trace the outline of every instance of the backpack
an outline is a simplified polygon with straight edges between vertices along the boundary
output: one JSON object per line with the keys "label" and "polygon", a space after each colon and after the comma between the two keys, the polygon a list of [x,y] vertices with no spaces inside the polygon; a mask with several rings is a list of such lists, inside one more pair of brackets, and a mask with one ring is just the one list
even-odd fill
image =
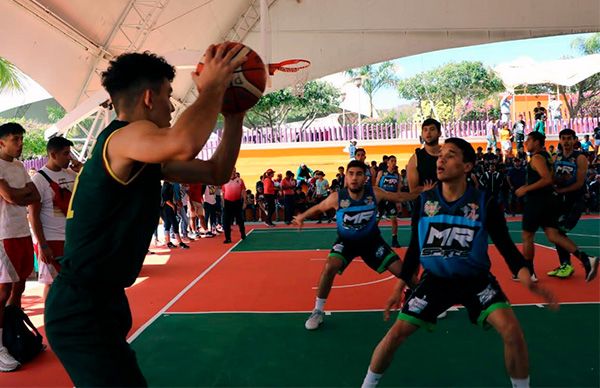
{"label": "backpack", "polygon": [[41,342],[43,338],[24,311],[20,308],[12,305],[5,306],[4,314],[3,343],[13,357],[22,364],[28,362],[45,349],[45,345]]}
{"label": "backpack", "polygon": [[54,194],[53,199],[53,205],[61,210],[61,211],[66,217],[70,201],[72,193],[68,189],[60,187],[60,185],[52,180],[43,170],[37,170],[48,182]]}

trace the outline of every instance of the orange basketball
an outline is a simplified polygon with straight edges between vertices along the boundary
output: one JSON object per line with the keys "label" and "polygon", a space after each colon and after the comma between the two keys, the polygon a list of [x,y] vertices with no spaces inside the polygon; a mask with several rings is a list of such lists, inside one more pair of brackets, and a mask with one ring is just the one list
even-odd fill
{"label": "orange basketball", "polygon": [[[263,61],[257,53],[249,47],[242,45],[232,59],[238,58],[241,56],[246,56],[248,60],[235,70],[230,84],[225,93],[221,111],[224,113],[232,113],[241,112],[249,109],[255,105],[262,95],[265,89],[267,80],[267,75]],[[203,68],[203,63],[199,63],[197,67],[197,73],[201,72]],[[235,46],[236,43],[230,42],[228,48]]]}

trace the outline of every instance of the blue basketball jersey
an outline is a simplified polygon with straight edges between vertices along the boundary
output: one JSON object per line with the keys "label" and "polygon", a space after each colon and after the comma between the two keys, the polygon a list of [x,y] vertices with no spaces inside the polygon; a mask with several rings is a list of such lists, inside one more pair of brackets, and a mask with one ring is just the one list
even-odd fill
{"label": "blue basketball jersey", "polygon": [[379,182],[378,181],[378,186],[384,190],[390,192],[397,192],[399,183],[399,173],[391,173],[387,170],[383,172]]}
{"label": "blue basketball jersey", "polygon": [[363,197],[358,200],[353,200],[350,196],[347,188],[341,188],[338,194],[338,208],[336,215],[337,231],[341,238],[348,240],[358,240],[378,234],[379,230],[377,226],[377,205],[373,189],[371,185],[365,185]]}
{"label": "blue basketball jersey", "polygon": [[458,200],[450,204],[446,203],[441,194],[441,186],[423,193],[420,195],[421,202],[420,217],[418,227],[420,254],[420,260],[424,269],[439,277],[469,277],[488,272],[491,266],[487,251],[488,247],[488,234],[484,227],[486,211],[485,206],[485,194],[469,186],[463,196]]}
{"label": "blue basketball jersey", "polygon": [[[567,187],[576,182],[578,169],[577,164],[577,159],[582,153],[578,151],[573,151],[568,157],[564,157],[563,153],[559,153],[554,163],[554,179],[557,187],[562,188]],[[569,193],[571,196],[583,194],[583,185],[581,189],[574,192]]]}

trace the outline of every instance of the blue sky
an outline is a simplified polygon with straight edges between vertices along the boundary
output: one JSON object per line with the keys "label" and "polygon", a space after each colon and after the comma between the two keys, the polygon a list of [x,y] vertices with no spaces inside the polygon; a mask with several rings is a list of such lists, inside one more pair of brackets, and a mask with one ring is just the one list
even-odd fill
{"label": "blue sky", "polygon": [[[559,59],[565,56],[579,56],[578,52],[570,47],[571,43],[576,37],[585,37],[592,34],[576,34],[542,38],[519,40],[443,50],[396,59],[393,61],[399,70],[398,77],[403,78],[408,78],[420,72],[428,70],[450,62],[457,62],[465,60],[481,61],[486,65],[492,67],[504,62],[510,62],[521,57],[529,57],[538,62]],[[379,90],[374,97],[374,105],[379,109],[388,109],[405,102],[398,97],[397,93],[393,88]]]}

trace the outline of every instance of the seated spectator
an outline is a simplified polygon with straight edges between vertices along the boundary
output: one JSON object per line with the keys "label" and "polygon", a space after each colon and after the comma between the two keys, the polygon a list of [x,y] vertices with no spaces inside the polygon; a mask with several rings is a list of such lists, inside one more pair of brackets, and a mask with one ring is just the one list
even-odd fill
{"label": "seated spectator", "polygon": [[302,182],[308,182],[314,175],[314,171],[308,167],[305,163],[302,163],[298,168],[296,174],[296,178],[298,186],[302,185]]}

